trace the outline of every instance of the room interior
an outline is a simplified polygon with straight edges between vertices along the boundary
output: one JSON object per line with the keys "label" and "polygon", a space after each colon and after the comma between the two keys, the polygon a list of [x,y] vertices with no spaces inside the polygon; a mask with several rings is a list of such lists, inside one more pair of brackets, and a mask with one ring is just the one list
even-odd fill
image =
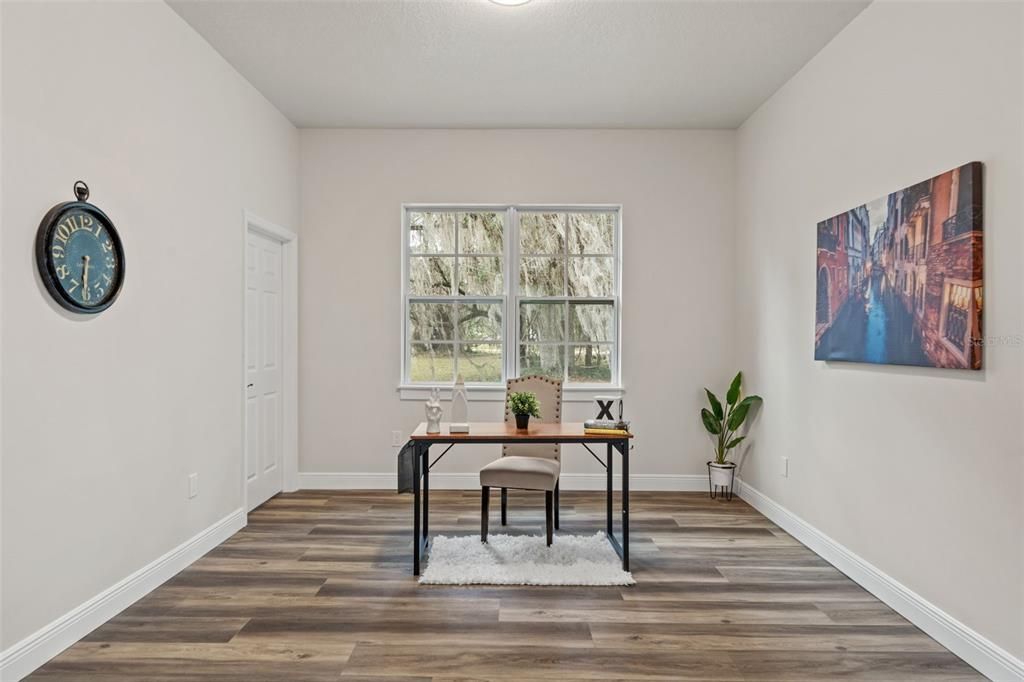
{"label": "room interior", "polygon": [[166,0],[0,1],[0,680],[387,679],[1024,679],[1024,286],[1019,278],[1024,163],[1024,4],[1015,1],[589,0]]}

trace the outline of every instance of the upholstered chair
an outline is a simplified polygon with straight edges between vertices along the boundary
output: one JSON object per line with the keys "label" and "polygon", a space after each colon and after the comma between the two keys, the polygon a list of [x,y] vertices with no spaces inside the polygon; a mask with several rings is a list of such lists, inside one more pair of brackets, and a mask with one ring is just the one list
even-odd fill
{"label": "upholstered chair", "polygon": [[[480,472],[481,490],[481,540],[486,543],[488,533],[490,489],[496,487],[501,489],[501,525],[508,525],[507,489],[519,489],[545,491],[547,545],[552,544],[553,530],[559,528],[559,510],[560,444],[505,444],[503,448],[502,457],[484,467]],[[560,423],[562,406],[562,381],[537,375],[507,380],[507,394],[514,392],[531,392],[536,395],[540,404],[540,416],[537,421],[548,423]],[[515,418],[505,401],[505,423],[514,423]]]}

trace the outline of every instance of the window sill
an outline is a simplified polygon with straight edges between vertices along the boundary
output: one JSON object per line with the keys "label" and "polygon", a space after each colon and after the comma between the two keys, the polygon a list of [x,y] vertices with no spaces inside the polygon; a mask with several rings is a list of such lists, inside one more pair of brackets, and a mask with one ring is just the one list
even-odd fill
{"label": "window sill", "polygon": [[[571,386],[563,388],[563,403],[591,403],[596,395],[622,397],[626,391],[623,387],[603,386]],[[472,402],[504,402],[506,390],[503,386],[467,386],[467,401]],[[418,384],[413,385],[403,384],[398,386],[398,391],[402,400],[426,401],[430,396],[431,389],[435,386]],[[436,386],[440,391],[441,400],[450,400],[452,392],[451,384]]]}

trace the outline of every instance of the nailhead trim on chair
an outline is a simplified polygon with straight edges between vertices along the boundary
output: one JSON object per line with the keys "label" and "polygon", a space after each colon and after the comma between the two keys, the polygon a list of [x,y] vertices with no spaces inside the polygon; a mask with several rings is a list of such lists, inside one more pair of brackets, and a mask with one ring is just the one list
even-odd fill
{"label": "nailhead trim on chair", "polygon": [[[534,379],[550,383],[556,386],[556,390],[557,402],[555,408],[555,416],[558,422],[561,422],[562,386],[562,381],[550,379],[540,375],[529,375],[507,380],[506,389],[507,393],[512,390],[513,383],[519,383],[529,379]],[[558,461],[560,461],[559,445],[553,445],[554,458]],[[506,400],[505,421],[512,417],[510,409]],[[506,457],[507,446],[503,444],[502,455]]]}

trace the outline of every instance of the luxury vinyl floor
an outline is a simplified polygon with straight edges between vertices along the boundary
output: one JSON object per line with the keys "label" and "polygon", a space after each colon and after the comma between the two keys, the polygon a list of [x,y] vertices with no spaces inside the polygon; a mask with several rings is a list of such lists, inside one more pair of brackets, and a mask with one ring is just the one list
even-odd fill
{"label": "luxury vinyl floor", "polygon": [[[971,668],[740,500],[714,501],[699,493],[634,493],[631,497],[631,562],[638,585],[630,588],[420,587],[411,574],[411,498],[387,492],[317,492],[278,495],[250,515],[248,527],[37,671],[31,679],[84,681],[160,680],[517,679],[823,680],[837,677],[877,680],[978,679]],[[443,533],[478,533],[479,493],[431,491],[431,531]],[[603,493],[562,493],[562,533],[591,533],[603,527]],[[542,495],[510,492],[511,531],[540,533],[543,526]],[[496,504],[492,504],[492,532],[498,532]]]}

